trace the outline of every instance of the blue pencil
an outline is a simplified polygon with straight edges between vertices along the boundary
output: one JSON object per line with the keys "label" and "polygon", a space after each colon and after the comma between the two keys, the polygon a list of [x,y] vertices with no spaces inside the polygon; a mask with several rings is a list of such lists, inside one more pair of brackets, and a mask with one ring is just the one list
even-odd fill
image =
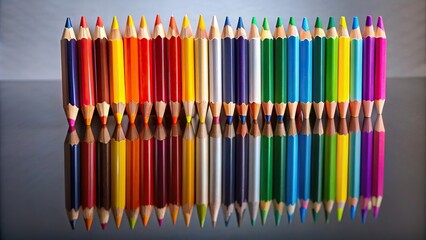
{"label": "blue pencil", "polygon": [[80,206],[80,149],[79,138],[76,131],[75,127],[70,127],[67,134],[64,144],[65,173],[66,203],[66,207],[67,213],[72,229],[75,229],[76,222],[78,218]]}
{"label": "blue pencil", "polygon": [[293,17],[291,17],[289,23],[287,31],[288,45],[288,91],[288,107],[291,120],[295,118],[297,106],[299,101],[299,36],[295,21]]}
{"label": "blue pencil", "polygon": [[291,224],[294,214],[296,205],[297,198],[298,174],[298,138],[295,120],[291,118],[288,131],[287,144],[287,156],[286,179],[286,186],[285,203],[287,207],[288,220]]}
{"label": "blue pencil", "polygon": [[307,18],[303,18],[302,29],[300,33],[300,75],[300,87],[299,91],[300,99],[300,106],[303,113],[305,119],[309,118],[312,102],[312,37],[310,32]]}
{"label": "blue pencil", "polygon": [[310,198],[310,186],[311,164],[311,144],[312,140],[310,123],[308,119],[304,119],[301,131],[299,135],[299,161],[300,159],[299,167],[298,184],[299,182],[298,194],[300,209],[301,222],[303,223],[305,219],[306,215],[306,210],[307,210]]}

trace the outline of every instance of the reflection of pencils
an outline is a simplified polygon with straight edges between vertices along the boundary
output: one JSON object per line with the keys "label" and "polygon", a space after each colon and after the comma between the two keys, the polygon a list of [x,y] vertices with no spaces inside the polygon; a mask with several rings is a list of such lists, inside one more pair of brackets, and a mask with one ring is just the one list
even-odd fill
{"label": "reflection of pencils", "polygon": [[117,229],[120,227],[121,222],[124,209],[125,205],[126,175],[126,142],[124,133],[121,125],[117,125],[114,132],[110,142],[111,142],[111,206],[115,220]]}
{"label": "reflection of pencils", "polygon": [[86,229],[89,231],[91,228],[94,212],[96,205],[96,144],[91,127],[87,125],[85,132],[82,144],[81,145],[81,203],[83,215],[84,221],[85,219]]}
{"label": "reflection of pencils", "polygon": [[287,81],[288,87],[288,103],[289,115],[291,119],[295,119],[296,111],[298,105],[299,99],[299,40],[299,34],[296,25],[295,20],[292,16],[289,21],[287,32],[288,46],[287,44],[288,54],[288,83]]}
{"label": "reflection of pencils", "polygon": [[144,119],[144,123],[147,124],[151,113],[154,94],[153,86],[154,86],[153,80],[152,57],[152,42],[149,30],[144,16],[141,16],[140,27],[138,35],[139,76],[139,93],[140,101],[139,99],[141,113]]}
{"label": "reflection of pencils", "polygon": [[222,59],[221,38],[217,21],[216,16],[213,16],[209,34],[209,89],[209,95],[210,107],[213,117],[214,123],[219,122],[219,119],[222,106]]}
{"label": "reflection of pencils", "polygon": [[194,39],[192,31],[187,15],[185,15],[183,20],[181,32],[181,49],[182,83],[182,100],[187,122],[191,122],[194,105],[195,97],[194,67]]}
{"label": "reflection of pencils", "polygon": [[373,129],[372,125],[371,118],[364,118],[363,123],[361,135],[361,143],[362,141],[361,150],[361,162],[360,195],[361,215],[361,219],[362,223],[365,223],[368,211],[371,206],[371,193],[372,183],[373,145]]}
{"label": "reflection of pencils", "polygon": [[221,128],[220,123],[217,122],[212,124],[210,132],[210,167],[209,190],[209,203],[210,213],[212,221],[212,226],[215,227],[221,203],[222,186],[222,139]]}
{"label": "reflection of pencils", "polygon": [[63,104],[63,107],[68,121],[70,126],[74,127],[80,105],[79,94],[77,55],[77,46],[74,31],[72,27],[70,18],[67,18],[63,34],[61,40],[61,53],[62,75]]}
{"label": "reflection of pencils", "polygon": [[168,193],[167,180],[167,160],[168,150],[167,141],[168,141],[166,133],[164,126],[161,124],[157,126],[155,133],[155,143],[154,141],[155,149],[154,174],[154,186],[155,192],[154,194],[155,204],[154,204],[158,222],[161,227],[163,221],[167,206],[167,197]]}
{"label": "reflection of pencils", "polygon": [[338,37],[334,21],[334,17],[330,17],[326,35],[326,53],[325,58],[326,62],[325,67],[325,105],[328,118],[334,118],[336,108],[337,100],[337,92],[338,64]]}
{"label": "reflection of pencils", "polygon": [[128,219],[131,229],[134,229],[138,218],[140,207],[140,148],[140,141],[137,129],[135,124],[130,124],[126,134],[126,204],[125,206]]}
{"label": "reflection of pencils", "polygon": [[200,15],[197,31],[195,37],[194,43],[195,47],[194,51],[195,53],[195,97],[197,109],[201,124],[204,123],[208,107],[208,88],[209,84],[208,67],[208,38],[204,22],[202,15]]}
{"label": "reflection of pencils", "polygon": [[93,116],[95,105],[95,91],[94,78],[93,65],[92,44],[92,40],[88,26],[86,20],[84,16],[81,17],[80,28],[77,37],[78,61],[79,76],[80,84],[79,83],[80,91],[80,97],[81,109],[83,116],[86,125],[90,125]]}
{"label": "reflection of pencils", "polygon": [[267,122],[263,127],[261,139],[261,147],[260,170],[260,209],[262,224],[263,225],[265,224],[270,206],[272,198],[272,181],[273,177],[272,173],[273,165],[272,167],[273,149],[273,132],[272,127],[270,122]]}
{"label": "reflection of pencils", "polygon": [[330,221],[329,220],[329,216],[332,210],[334,203],[335,199],[336,177],[336,144],[337,138],[335,128],[334,119],[328,119],[325,134],[324,149],[324,164],[323,197],[323,201],[325,210],[325,214],[326,222]]}
{"label": "reflection of pencils", "polygon": [[290,224],[294,216],[295,208],[296,208],[298,179],[298,138],[295,119],[291,119],[290,124],[288,129],[287,146],[287,155],[286,178],[286,186],[285,203],[287,207],[288,221]]}
{"label": "reflection of pencils", "polygon": [[347,126],[345,118],[339,118],[339,124],[337,137],[336,154],[336,197],[337,213],[337,217],[338,221],[341,221],[347,197],[348,175],[348,160],[349,150],[348,152],[349,144],[349,139]]}
{"label": "reflection of pencils", "polygon": [[190,223],[194,202],[195,190],[195,172],[195,149],[194,132],[192,126],[190,122],[188,122],[185,129],[182,142],[182,204],[182,211],[184,218],[185,224],[188,228]]}
{"label": "reflection of pencils", "polygon": [[117,124],[121,124],[122,118],[124,113],[126,100],[125,93],[124,65],[123,48],[123,43],[117,19],[114,15],[108,42],[109,62],[110,91],[110,97],[111,107],[115,117]]}
{"label": "reflection of pencils", "polygon": [[144,125],[144,126],[140,134],[140,139],[141,145],[140,149],[141,161],[141,186],[140,195],[141,193],[140,201],[141,205],[140,209],[140,213],[143,225],[147,226],[151,213],[154,202],[154,153],[154,141],[149,125]]}
{"label": "reflection of pencils", "polygon": [[287,103],[287,85],[288,81],[287,76],[287,44],[288,40],[284,29],[283,23],[280,17],[278,17],[274,34],[274,66],[275,96],[274,100],[275,104],[275,109],[279,122],[283,119]]}
{"label": "reflection of pencils", "polygon": [[80,204],[80,145],[79,141],[80,141],[75,128],[71,126],[68,130],[64,143],[65,175],[65,185],[66,209],[69,221],[71,225],[72,229],[75,229],[76,222],[78,218],[79,214]]}
{"label": "reflection of pencils", "polygon": [[346,19],[343,15],[340,20],[338,31],[339,40],[338,41],[338,82],[337,99],[340,118],[346,118],[346,115],[349,103],[350,75],[350,39],[346,23]]}
{"label": "reflection of pencils", "polygon": [[239,17],[237,28],[235,35],[235,61],[236,67],[235,71],[236,75],[236,93],[237,111],[239,115],[242,122],[245,123],[248,109],[248,67],[249,69],[248,60],[248,42],[246,33],[244,28],[243,21],[241,17]]}
{"label": "reflection of pencils", "polygon": [[97,208],[98,214],[102,229],[105,229],[109,220],[109,213],[111,206],[111,194],[110,196],[111,188],[111,177],[110,166],[111,162],[110,153],[110,135],[108,129],[106,125],[101,127],[98,139],[97,146],[97,188]]}
{"label": "reflection of pencils", "polygon": [[312,142],[311,129],[309,121],[310,120],[305,118],[303,121],[299,136],[299,161],[300,159],[299,168],[298,181],[299,187],[298,196],[300,207],[300,215],[302,224],[305,220],[306,214],[310,198],[310,193],[311,183],[310,179],[311,175],[311,146]]}
{"label": "reflection of pencils", "polygon": [[357,17],[354,17],[353,20],[352,29],[350,33],[350,52],[350,101],[349,105],[351,117],[358,117],[360,110],[362,98],[362,64],[363,58],[362,56],[363,52],[363,45],[361,32],[359,26],[359,22]]}
{"label": "reflection of pencils", "polygon": [[311,191],[312,211],[314,222],[316,222],[318,217],[319,212],[321,208],[322,197],[323,189],[323,175],[324,153],[324,134],[323,127],[321,119],[316,118],[315,125],[313,130],[312,143],[312,160],[311,187]]}
{"label": "reflection of pencils", "polygon": [[350,121],[349,130],[349,165],[348,170],[349,168],[348,175],[348,201],[350,205],[350,217],[352,221],[355,217],[356,212],[360,191],[360,169],[361,147],[361,135],[359,123],[359,119],[351,117]]}
{"label": "reflection of pencils", "polygon": [[222,209],[224,217],[225,222],[225,226],[228,226],[230,218],[234,210],[234,205],[235,197],[234,193],[235,189],[235,162],[234,164],[235,156],[235,133],[234,126],[230,123],[226,123],[223,133],[222,146],[223,151],[222,152]]}
{"label": "reflection of pencils", "polygon": [[171,215],[173,224],[176,224],[177,218],[179,213],[179,209],[181,204],[181,167],[182,159],[181,161],[182,153],[182,138],[181,134],[180,125],[174,123],[171,128],[170,147],[170,154],[171,152],[170,161],[171,165],[170,169],[169,188],[169,208]]}
{"label": "reflection of pencils", "polygon": [[205,123],[200,123],[198,126],[198,130],[196,138],[196,160],[195,164],[196,170],[196,179],[195,181],[196,187],[195,191],[196,195],[195,204],[196,202],[198,216],[200,227],[204,226],[205,219],[207,211],[208,201],[208,180],[209,152],[207,128]]}
{"label": "reflection of pencils", "polygon": [[372,187],[372,201],[373,213],[374,219],[378,217],[380,206],[383,198],[384,178],[384,172],[385,150],[385,130],[383,122],[382,115],[378,115],[375,126],[374,131],[374,138],[373,136],[374,142],[373,154]]}
{"label": "reflection of pencils", "polygon": [[374,97],[376,109],[378,114],[382,114],[383,108],[385,102],[386,94],[386,56],[387,40],[385,31],[382,17],[379,16],[376,29],[375,36],[375,78],[374,82],[375,82],[374,90],[375,92]]}
{"label": "reflection of pencils", "polygon": [[263,112],[268,123],[270,121],[273,109],[274,94],[274,90],[273,65],[274,67],[273,58],[273,41],[271,31],[270,31],[268,22],[266,18],[264,18],[262,29],[260,34],[261,40],[261,74],[262,104]]}
{"label": "reflection of pencils", "polygon": [[168,81],[166,60],[167,56],[166,47],[166,38],[164,29],[159,15],[157,14],[154,29],[152,38],[153,64],[153,78],[155,93],[155,109],[157,117],[158,124],[162,124],[164,113],[168,102],[166,90],[168,89]]}
{"label": "reflection of pencils", "polygon": [[227,16],[222,33],[222,80],[223,102],[223,107],[228,123],[231,123],[235,108],[235,44],[234,33],[229,21]]}
{"label": "reflection of pencils", "polygon": [[312,60],[312,86],[313,107],[317,118],[321,119],[323,112],[324,107],[325,87],[325,43],[326,39],[321,20],[319,17],[317,17],[314,30],[313,37],[312,45],[313,49]]}
{"label": "reflection of pencils", "polygon": [[248,205],[251,221],[252,226],[254,226],[256,220],[259,207],[260,190],[260,173],[261,141],[261,135],[260,130],[257,121],[253,121],[250,131],[249,142],[249,176]]}
{"label": "reflection of pencils", "polygon": [[139,87],[138,54],[138,42],[136,30],[131,16],[129,15],[127,19],[126,27],[124,33],[123,37],[124,49],[124,63],[125,79],[126,101],[126,109],[129,120],[130,123],[134,123],[138,111],[139,99]]}
{"label": "reflection of pencils", "polygon": [[310,32],[307,18],[303,18],[302,27],[300,34],[300,89],[299,87],[300,95],[300,106],[302,110],[305,119],[309,118],[312,102],[312,37]]}
{"label": "reflection of pencils", "polygon": [[248,130],[246,122],[239,122],[238,127],[236,133],[236,144],[235,167],[235,207],[237,215],[238,226],[242,226],[241,225],[243,221],[244,213],[247,207],[248,181]]}
{"label": "reflection of pencils", "polygon": [[256,121],[258,117],[260,109],[261,101],[261,51],[259,31],[257,25],[257,21],[255,17],[253,17],[249,34],[248,39],[249,37],[249,95],[250,111],[252,119]]}
{"label": "reflection of pencils", "polygon": [[102,125],[106,125],[110,107],[109,85],[108,54],[108,41],[104,26],[101,17],[98,17],[95,29],[93,41],[95,69],[96,85],[96,106]]}
{"label": "reflection of pencils", "polygon": [[181,77],[181,40],[174,16],[171,16],[167,35],[167,39],[168,67],[168,73],[170,86],[169,87],[169,101],[173,123],[177,123],[180,112],[181,106],[181,100],[182,96],[181,89],[182,82]]}
{"label": "reflection of pencils", "polygon": [[286,180],[285,182],[286,175],[287,143],[285,127],[283,120],[277,123],[274,135],[274,142],[273,173],[273,201],[275,220],[276,225],[278,226],[284,209],[285,201],[285,188]]}
{"label": "reflection of pencils", "polygon": [[375,64],[374,60],[375,56],[374,57],[375,51],[375,34],[372,22],[372,16],[367,16],[366,22],[363,33],[363,78],[362,89],[363,87],[362,95],[364,116],[368,118],[370,117],[373,109],[374,99],[374,84]]}

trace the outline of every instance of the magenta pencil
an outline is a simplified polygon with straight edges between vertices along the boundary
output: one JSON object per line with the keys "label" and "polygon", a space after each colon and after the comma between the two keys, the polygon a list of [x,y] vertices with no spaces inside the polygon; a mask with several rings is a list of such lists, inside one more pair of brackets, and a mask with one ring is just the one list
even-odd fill
{"label": "magenta pencil", "polygon": [[385,31],[382,17],[379,16],[376,29],[375,36],[375,76],[374,97],[376,109],[378,114],[382,114],[383,108],[385,102],[386,94],[386,63],[387,59],[386,58],[387,40]]}
{"label": "magenta pencil", "polygon": [[373,217],[377,218],[383,197],[384,181],[384,172],[385,150],[385,130],[382,115],[378,115],[375,126],[374,131],[374,135],[373,139],[374,144],[373,149],[373,156],[372,191],[372,197]]}
{"label": "magenta pencil", "polygon": [[375,65],[374,61],[375,49],[375,36],[374,29],[372,23],[372,17],[367,15],[366,23],[363,34],[363,82],[362,86],[363,90],[362,94],[364,117],[371,117],[374,101],[374,75]]}

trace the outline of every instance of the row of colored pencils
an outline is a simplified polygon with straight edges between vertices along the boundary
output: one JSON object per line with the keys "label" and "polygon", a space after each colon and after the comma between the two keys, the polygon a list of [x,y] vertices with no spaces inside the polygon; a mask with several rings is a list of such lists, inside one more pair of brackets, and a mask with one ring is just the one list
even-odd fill
{"label": "row of colored pencils", "polygon": [[316,19],[314,31],[311,35],[307,17],[303,19],[300,35],[295,20],[291,16],[286,32],[281,18],[279,18],[273,35],[265,17],[259,34],[256,18],[252,18],[249,35],[245,30],[242,18],[239,18],[235,33],[227,16],[221,35],[216,17],[214,17],[208,35],[203,17],[199,18],[197,30],[194,36],[188,17],[184,17],[180,34],[173,16],[171,17],[167,35],[158,14],[152,34],[143,16],[137,31],[130,15],[127,20],[124,35],[120,30],[117,18],[113,18],[109,36],[107,36],[102,19],[98,17],[92,39],[85,17],[81,18],[80,27],[76,38],[69,17],[67,19],[61,41],[62,59],[63,105],[70,126],[74,126],[80,108],[86,124],[90,125],[95,108],[105,125],[111,107],[117,123],[121,123],[124,112],[128,115],[130,123],[134,123],[139,110],[147,124],[153,106],[160,125],[168,106],[174,123],[178,121],[182,102],[187,122],[191,122],[195,106],[202,124],[210,107],[214,120],[218,122],[222,109],[230,124],[236,109],[241,121],[245,122],[249,109],[253,120],[257,120],[261,107],[266,121],[270,120],[274,108],[279,119],[283,119],[287,106],[290,118],[294,119],[299,105],[305,118],[309,118],[312,104],[317,118],[321,118],[325,106],[328,118],[333,118],[337,107],[341,118],[345,118],[349,107],[352,117],[358,117],[362,103],[365,117],[370,117],[375,103],[378,114],[382,113],[386,95],[386,37],[382,17],[378,18],[376,31],[373,26],[372,17],[368,15],[362,35],[359,25],[358,17],[354,17],[351,32],[347,27],[345,17],[341,17],[339,27],[331,16],[325,33],[320,18]]}
{"label": "row of colored pencils", "polygon": [[121,125],[117,125],[111,136],[106,126],[100,127],[98,137],[94,136],[91,125],[86,127],[81,141],[74,127],[70,127],[64,144],[65,162],[66,211],[71,224],[74,229],[81,208],[87,229],[91,228],[96,209],[103,230],[107,225],[111,209],[118,229],[125,212],[131,228],[135,228],[140,214],[143,225],[147,225],[153,210],[161,227],[168,207],[174,225],[181,209],[186,226],[190,225],[193,208],[196,207],[200,226],[204,227],[207,211],[210,210],[212,225],[215,227],[221,207],[226,227],[235,211],[239,227],[242,223],[247,209],[254,226],[259,211],[263,225],[267,220],[268,212],[272,205],[277,226],[286,207],[289,223],[293,220],[298,202],[301,222],[304,222],[310,205],[315,222],[323,205],[327,223],[335,203],[339,222],[342,218],[346,203],[350,206],[350,219],[355,218],[358,201],[361,208],[361,221],[365,222],[369,208],[373,209],[373,216],[377,218],[383,195],[385,140],[385,132],[382,116],[378,115],[374,129],[370,118],[364,118],[361,129],[359,118],[350,118],[349,128],[345,119],[340,119],[336,127],[334,119],[328,119],[324,130],[322,120],[317,118],[312,131],[309,120],[300,118],[277,122],[274,131],[271,122],[264,123],[262,131],[256,120],[250,124],[240,121],[236,130],[233,124],[212,123],[209,130],[207,124],[199,122],[196,133],[191,123],[187,123],[183,133],[179,124],[174,124],[168,129],[160,123],[154,130],[148,125],[144,124],[139,132],[135,124],[129,124],[126,133]]}

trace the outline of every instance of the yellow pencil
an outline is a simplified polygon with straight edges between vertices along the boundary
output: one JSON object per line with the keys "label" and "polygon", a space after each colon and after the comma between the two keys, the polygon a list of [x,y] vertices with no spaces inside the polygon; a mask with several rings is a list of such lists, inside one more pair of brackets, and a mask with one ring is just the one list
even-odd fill
{"label": "yellow pencil", "polygon": [[182,70],[181,68],[182,76],[182,100],[186,116],[187,122],[191,122],[194,105],[195,98],[194,63],[194,39],[192,31],[187,15],[185,15],[183,20],[181,32],[181,62]]}
{"label": "yellow pencil", "polygon": [[346,115],[349,103],[349,95],[350,73],[350,38],[347,27],[345,18],[343,15],[340,20],[340,24],[338,30],[338,34],[339,38],[338,43],[338,82],[337,87],[338,85],[337,99],[340,118],[346,118]]}
{"label": "yellow pencil", "polygon": [[196,104],[199,117],[201,123],[204,123],[208,107],[208,100],[209,102],[208,93],[208,89],[209,85],[208,81],[209,76],[208,55],[208,38],[204,22],[202,15],[200,15],[198,26],[195,38],[195,92]]}
{"label": "yellow pencil", "polygon": [[116,120],[118,124],[121,124],[122,118],[125,110],[126,104],[125,90],[124,67],[123,42],[118,23],[116,16],[114,16],[108,41],[109,59],[110,83],[110,97],[111,107],[114,114]]}
{"label": "yellow pencil", "polygon": [[126,177],[126,138],[121,125],[117,125],[114,133],[112,137],[110,142],[111,146],[111,206],[115,220],[117,229],[120,227],[121,222],[125,206],[125,199]]}
{"label": "yellow pencil", "polygon": [[181,200],[182,210],[186,226],[189,227],[191,217],[194,203],[195,191],[194,192],[195,186],[195,145],[194,132],[191,123],[187,123],[183,137],[182,144],[182,202]]}
{"label": "yellow pencil", "polygon": [[335,198],[337,205],[337,215],[338,221],[341,221],[346,201],[347,196],[348,178],[348,156],[349,152],[348,150],[349,138],[346,120],[347,119],[341,118],[339,122],[339,125],[337,137],[337,147],[336,160],[336,198]]}

